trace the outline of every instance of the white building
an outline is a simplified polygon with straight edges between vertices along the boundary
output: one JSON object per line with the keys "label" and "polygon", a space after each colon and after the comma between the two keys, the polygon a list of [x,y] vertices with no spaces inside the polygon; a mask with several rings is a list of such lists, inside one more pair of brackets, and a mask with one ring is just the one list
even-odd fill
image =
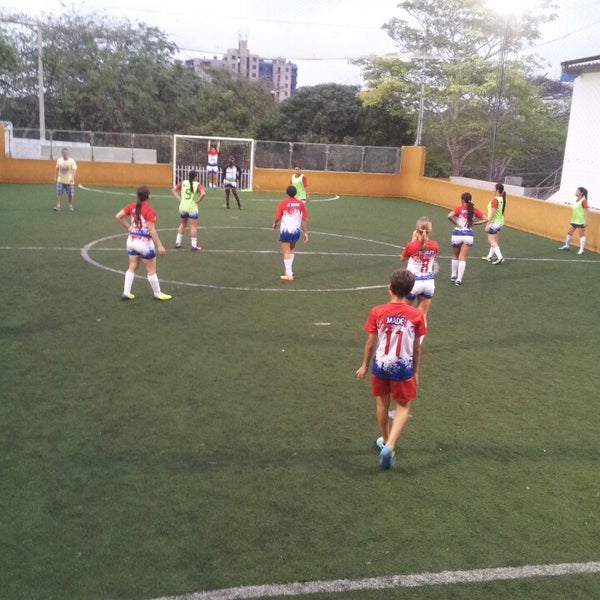
{"label": "white building", "polygon": [[281,102],[289,98],[295,93],[297,85],[297,65],[283,58],[266,59],[250,53],[247,40],[240,39],[236,49],[228,49],[225,55],[220,59],[215,56],[211,59],[201,58],[195,58],[185,62],[194,69],[197,76],[206,81],[211,81],[210,69],[224,69],[236,77],[241,77],[249,80],[262,82],[271,93],[275,102]]}
{"label": "white building", "polygon": [[563,80],[574,80],[574,85],[562,172],[560,190],[550,197],[549,201],[557,203],[570,203],[574,200],[576,188],[581,186],[588,189],[590,207],[600,211],[600,55],[561,62]]}

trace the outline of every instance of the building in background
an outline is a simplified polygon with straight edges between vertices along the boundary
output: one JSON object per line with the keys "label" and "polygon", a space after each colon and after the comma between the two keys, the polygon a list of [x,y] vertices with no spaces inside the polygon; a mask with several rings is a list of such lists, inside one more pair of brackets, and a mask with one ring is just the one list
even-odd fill
{"label": "building in background", "polygon": [[552,195],[548,200],[556,203],[572,202],[577,187],[582,186],[589,190],[589,207],[600,210],[600,114],[598,110],[600,103],[600,55],[588,57],[561,62],[563,81],[574,81],[573,91],[560,187],[559,191]]}
{"label": "building in background", "polygon": [[297,85],[297,65],[283,58],[265,59],[249,52],[247,40],[240,38],[237,49],[228,49],[226,53],[222,58],[214,57],[212,59],[198,58],[187,60],[186,64],[192,67],[197,76],[206,81],[211,81],[210,71],[216,69],[223,69],[238,77],[242,77],[251,81],[263,82],[270,91],[275,102],[281,102],[289,98],[295,93]]}

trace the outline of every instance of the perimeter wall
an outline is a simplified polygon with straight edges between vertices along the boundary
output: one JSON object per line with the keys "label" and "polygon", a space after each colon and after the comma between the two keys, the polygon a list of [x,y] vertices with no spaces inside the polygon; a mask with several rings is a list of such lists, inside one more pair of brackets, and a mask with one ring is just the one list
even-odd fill
{"label": "perimeter wall", "polygon": [[[493,184],[489,190],[452,183],[448,180],[423,177],[426,153],[424,147],[402,147],[401,173],[396,175],[306,171],[311,193],[383,197],[406,197],[449,209],[460,204],[460,196],[465,190],[473,194],[474,204],[485,212],[488,201],[493,194]],[[77,182],[86,185],[125,187],[135,188],[142,184],[158,188],[170,188],[172,184],[172,166],[167,164],[150,165],[146,164],[108,163],[78,161]],[[563,242],[571,216],[571,207],[564,205],[551,203],[510,194],[507,202],[506,225],[556,241]],[[55,183],[55,160],[19,159],[7,158],[4,145],[4,131],[0,125],[0,183]],[[289,183],[291,173],[285,170],[256,168],[253,174],[253,186],[256,191],[283,192]],[[600,213],[589,212],[586,249],[600,253]],[[572,197],[564,199],[569,202],[573,200],[575,190]]]}

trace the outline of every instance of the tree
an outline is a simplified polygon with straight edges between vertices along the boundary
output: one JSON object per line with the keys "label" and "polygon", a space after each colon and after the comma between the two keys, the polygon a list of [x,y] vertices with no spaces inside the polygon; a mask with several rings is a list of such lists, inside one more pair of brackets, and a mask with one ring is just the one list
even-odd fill
{"label": "tree", "polygon": [[512,135],[510,144],[502,140],[502,133],[509,129],[524,134],[543,105],[537,88],[529,82],[528,76],[536,64],[535,58],[521,58],[524,47],[540,36],[540,26],[552,18],[553,0],[542,0],[539,11],[525,14],[519,19],[510,20],[497,17],[482,0],[405,0],[398,5],[409,19],[392,18],[384,27],[397,45],[402,55],[412,57],[405,60],[395,56],[363,58],[356,62],[362,66],[367,89],[362,96],[367,105],[385,104],[395,111],[406,110],[414,115],[418,113],[420,100],[424,103],[424,139],[428,148],[443,145],[447,154],[450,174],[457,175],[476,167],[480,174],[487,159],[492,179],[500,179],[512,161],[527,145],[527,139]]}
{"label": "tree", "polygon": [[16,53],[13,47],[11,46],[9,41],[0,33],[0,92],[3,96],[8,90],[6,89],[10,86],[10,82],[6,75],[15,75],[18,65],[18,61]]}
{"label": "tree", "polygon": [[259,128],[259,138],[285,141],[347,143],[359,131],[362,104],[357,95],[358,87],[330,83],[299,89],[295,95],[279,105],[277,112]]}
{"label": "tree", "polygon": [[[142,24],[132,25],[126,21],[114,21],[100,15],[73,15],[69,13],[45,20],[42,26],[44,68],[46,121],[50,129],[65,129],[148,133],[174,131],[181,120],[194,120],[195,100],[200,88],[200,82],[191,71],[174,59],[177,48],[159,29]],[[37,121],[37,56],[35,33],[30,28],[12,26],[6,37],[19,59],[18,68],[8,75],[10,84],[0,98],[3,115],[18,127],[32,127]]]}
{"label": "tree", "polygon": [[253,138],[257,135],[260,125],[266,117],[274,111],[273,102],[269,90],[260,83],[250,81],[243,78],[236,78],[231,73],[221,70],[213,70],[211,74],[211,82],[202,84],[199,94],[195,100],[197,118],[185,133],[203,135]]}

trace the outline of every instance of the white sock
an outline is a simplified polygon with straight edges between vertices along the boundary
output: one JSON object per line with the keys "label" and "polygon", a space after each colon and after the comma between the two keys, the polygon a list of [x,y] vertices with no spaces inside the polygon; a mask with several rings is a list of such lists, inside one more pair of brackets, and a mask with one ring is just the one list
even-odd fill
{"label": "white sock", "polygon": [[196,248],[197,246],[197,238],[191,238],[191,244],[192,248]]}
{"label": "white sock", "polygon": [[570,246],[570,243],[572,239],[572,235],[568,234],[567,233],[565,244],[566,246]]}
{"label": "white sock", "polygon": [[462,260],[458,260],[458,272],[457,279],[458,281],[462,281],[466,267],[466,261]]}
{"label": "white sock", "polygon": [[495,253],[498,259],[501,260],[503,259],[503,256],[499,247],[498,245],[495,249]]}
{"label": "white sock", "polygon": [[159,281],[157,274],[153,274],[155,275],[148,275],[147,278],[150,285],[155,295],[160,293],[161,291]]}
{"label": "white sock", "polygon": [[488,252],[487,258],[493,258],[491,257],[495,254],[493,246],[492,248],[491,246]]}
{"label": "white sock", "polygon": [[586,241],[586,237],[584,236],[580,238],[580,249],[583,250],[584,250],[585,245]]}
{"label": "white sock", "polygon": [[453,278],[456,278],[458,273],[458,265],[459,261],[453,259],[451,262],[451,274]]}
{"label": "white sock", "polygon": [[132,285],[135,277],[135,273],[130,271],[127,271],[125,275],[124,288],[123,293],[127,295],[131,294]]}
{"label": "white sock", "polygon": [[293,275],[292,269],[292,265],[293,259],[289,258],[291,259],[285,259],[283,260],[285,269],[285,274],[289,276]]}
{"label": "white sock", "polygon": [[179,232],[176,237],[176,245],[178,245],[178,246],[182,244],[183,236],[183,234],[179,234]]}

